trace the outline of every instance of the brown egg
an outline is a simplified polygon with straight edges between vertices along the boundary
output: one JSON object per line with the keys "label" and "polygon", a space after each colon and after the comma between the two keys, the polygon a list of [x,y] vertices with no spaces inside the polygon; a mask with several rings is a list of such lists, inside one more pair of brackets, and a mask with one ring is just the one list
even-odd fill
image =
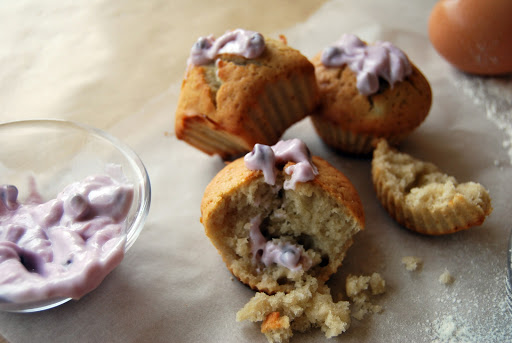
{"label": "brown egg", "polygon": [[483,75],[492,75],[508,73],[512,72],[512,0],[441,0],[434,6],[429,19],[429,38],[436,50],[449,62],[457,68],[465,72]]}

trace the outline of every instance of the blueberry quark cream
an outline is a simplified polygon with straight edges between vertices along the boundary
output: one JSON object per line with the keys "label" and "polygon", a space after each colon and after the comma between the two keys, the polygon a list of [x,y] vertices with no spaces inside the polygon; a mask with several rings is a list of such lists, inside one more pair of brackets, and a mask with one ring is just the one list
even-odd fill
{"label": "blueberry quark cream", "polygon": [[227,32],[216,40],[214,36],[200,37],[198,40],[193,46],[190,53],[189,64],[198,65],[204,65],[215,61],[219,54],[229,54],[241,56],[248,59],[258,58],[263,52],[265,48],[265,43],[264,38],[260,33],[252,31],[240,29]]}
{"label": "blueberry quark cream", "polygon": [[306,271],[311,267],[312,263],[311,258],[304,254],[304,249],[295,244],[286,242],[284,243],[276,243],[271,240],[267,240],[263,235],[260,229],[261,221],[260,215],[250,220],[250,228],[249,239],[251,246],[251,251],[255,264],[261,262],[267,267],[273,264],[276,264],[287,268],[292,271],[298,271],[302,270]]}
{"label": "blueberry quark cream", "polygon": [[26,303],[57,298],[69,298],[78,299],[98,286],[101,282],[123,259],[126,240],[125,220],[133,201],[134,186],[119,176],[115,173],[90,176],[67,186],[52,200],[44,201],[33,185],[27,200],[22,203],[18,198],[18,189],[13,185],[0,185],[0,302]]}
{"label": "blueberry quark cream", "polygon": [[370,95],[376,93],[379,89],[379,78],[382,78],[388,82],[391,87],[397,82],[403,81],[406,77],[412,74],[412,66],[408,58],[404,52],[394,45],[389,42],[378,41],[372,45],[368,45],[356,36],[349,34],[344,34],[338,41],[324,49],[321,56],[321,60],[322,64],[328,67],[340,67],[346,64],[357,76],[357,87],[360,93],[366,95]]}
{"label": "blueberry quark cream", "polygon": [[286,181],[283,186],[284,189],[295,189],[296,182],[306,182],[312,180],[318,174],[318,170],[313,163],[311,158],[311,154],[305,143],[298,139],[290,139],[292,140],[280,141],[272,146],[268,146],[260,144],[256,144],[252,152],[248,153],[244,158],[246,167],[251,170],[259,170],[263,171],[265,182],[271,185],[275,185],[277,170],[275,165],[284,165],[288,162],[294,162],[296,163],[285,168],[285,173],[291,175],[291,179]]}

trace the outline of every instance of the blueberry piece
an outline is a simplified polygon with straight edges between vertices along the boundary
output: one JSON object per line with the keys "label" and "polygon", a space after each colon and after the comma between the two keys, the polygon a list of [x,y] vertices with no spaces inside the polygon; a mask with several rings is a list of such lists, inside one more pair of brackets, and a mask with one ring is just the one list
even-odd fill
{"label": "blueberry piece", "polygon": [[324,52],[324,55],[327,60],[329,60],[341,54],[341,50],[338,48],[334,46],[329,46],[331,47],[327,47]]}
{"label": "blueberry piece", "polygon": [[254,45],[258,45],[262,43],[263,39],[262,35],[258,33],[256,33],[252,35],[250,39],[250,43]]}
{"label": "blueberry piece", "polygon": [[12,204],[16,203],[18,195],[18,189],[13,185],[3,185],[1,186],[0,187],[0,198],[3,203],[9,208],[10,208]]}
{"label": "blueberry piece", "polygon": [[79,194],[74,194],[76,195],[72,196],[67,207],[67,209],[70,213],[69,214],[75,218],[78,219],[85,217],[89,211],[89,205],[88,200],[81,195]]}
{"label": "blueberry piece", "polygon": [[202,37],[198,39],[198,41],[194,44],[194,48],[200,50],[205,50],[211,47],[211,43],[206,37]]}

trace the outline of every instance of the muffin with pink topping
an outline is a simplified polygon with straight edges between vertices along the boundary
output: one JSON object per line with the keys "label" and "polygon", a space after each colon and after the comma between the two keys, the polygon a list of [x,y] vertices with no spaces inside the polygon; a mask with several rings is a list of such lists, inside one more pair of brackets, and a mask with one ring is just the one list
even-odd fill
{"label": "muffin with pink topping", "polygon": [[183,81],[175,118],[175,131],[178,138],[211,155],[217,154],[224,159],[231,159],[242,155],[251,150],[256,143],[274,145],[289,126],[310,114],[316,104],[318,96],[313,64],[298,51],[287,46],[286,42],[263,37],[260,33],[238,29],[229,32],[216,39],[212,36],[199,38],[192,48],[185,77]]}
{"label": "muffin with pink topping", "polygon": [[391,43],[378,41],[370,46],[354,35],[344,34],[341,39],[325,49],[313,58],[320,95],[319,105],[312,116],[312,121],[318,134],[327,145],[344,152],[356,154],[366,154],[371,152],[376,141],[380,138],[384,138],[391,144],[397,144],[401,141],[424,121],[430,109],[432,98],[430,86],[427,80],[416,66],[410,62],[405,53]]}
{"label": "muffin with pink topping", "polygon": [[299,283],[311,277],[317,278],[320,283],[325,282],[340,266],[347,250],[352,243],[353,236],[364,227],[363,209],[359,196],[352,184],[341,172],[319,157],[311,156],[307,147],[298,139],[279,142],[273,146],[257,144],[251,153],[230,163],[220,171],[206,188],[201,206],[201,221],[208,236],[221,255],[229,270],[241,281],[254,289],[271,294],[279,291],[290,292]]}

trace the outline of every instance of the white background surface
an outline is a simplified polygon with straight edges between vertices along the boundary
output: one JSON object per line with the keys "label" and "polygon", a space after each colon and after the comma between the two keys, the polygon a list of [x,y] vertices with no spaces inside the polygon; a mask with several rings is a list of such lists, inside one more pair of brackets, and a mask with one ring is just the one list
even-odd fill
{"label": "white background surface", "polygon": [[[146,165],[152,182],[152,205],[145,229],[122,263],[96,290],[77,302],[70,302],[55,309],[35,314],[0,313],[0,333],[12,342],[114,342],[267,342],[255,323],[235,323],[235,314],[254,293],[233,279],[203,232],[199,219],[199,207],[204,188],[223,165],[219,158],[207,156],[176,139],[173,133],[174,112],[180,85],[180,79],[162,77],[167,67],[154,65],[175,58],[183,63],[188,51],[175,52],[163,29],[165,21],[156,8],[148,12],[133,8],[126,12],[106,3],[92,2],[89,9],[76,12],[69,8],[45,18],[68,20],[70,30],[55,36],[53,30],[60,30],[57,24],[49,24],[40,16],[45,10],[27,2],[20,2],[12,9],[15,22],[17,13],[30,13],[30,20],[40,24],[40,30],[24,33],[13,21],[1,34],[3,47],[20,53],[17,69],[0,69],[0,76],[12,82],[0,84],[0,117],[2,121],[20,119],[19,113],[32,113],[25,117],[40,117],[37,112],[83,121],[107,130],[134,148]],[[493,109],[486,101],[486,90],[492,88],[494,98],[512,99],[511,78],[483,79],[462,75],[445,63],[431,47],[426,33],[428,14],[434,2],[329,1],[305,22],[284,30],[289,44],[310,57],[346,32],[358,34],[367,41],[390,40],[404,50],[430,81],[435,99],[427,120],[401,146],[402,150],[434,163],[462,182],[477,181],[487,187],[493,200],[494,211],[482,226],[445,237],[426,237],[409,232],[391,220],[376,199],[370,177],[370,159],[338,155],[324,146],[307,119],[292,127],[284,136],[303,138],[314,154],[324,157],[349,177],[363,200],[367,229],[358,235],[340,270],[329,283],[335,297],[342,292],[345,277],[350,273],[359,275],[379,272],[387,282],[387,293],[373,300],[384,308],[383,313],[366,317],[363,321],[354,320],[348,332],[330,341],[366,342],[499,342],[512,341],[512,321],[506,312],[505,297],[506,256],[512,198],[509,181],[512,176],[511,161],[503,144],[512,139],[486,116]],[[105,25],[128,12],[134,17],[115,35],[107,35]],[[425,261],[419,272],[407,272],[401,263],[401,257],[412,255],[420,257]],[[293,342],[327,341],[318,329],[306,334],[295,334]],[[437,280],[446,267],[456,279],[451,286],[442,285]],[[120,39],[125,49],[112,50],[113,38]],[[47,78],[45,88],[31,81],[32,77]],[[153,20],[141,24],[136,20],[142,13]],[[12,59],[12,53],[2,50],[0,57]],[[510,116],[511,106],[502,110]],[[106,113],[94,113],[95,107]]]}

